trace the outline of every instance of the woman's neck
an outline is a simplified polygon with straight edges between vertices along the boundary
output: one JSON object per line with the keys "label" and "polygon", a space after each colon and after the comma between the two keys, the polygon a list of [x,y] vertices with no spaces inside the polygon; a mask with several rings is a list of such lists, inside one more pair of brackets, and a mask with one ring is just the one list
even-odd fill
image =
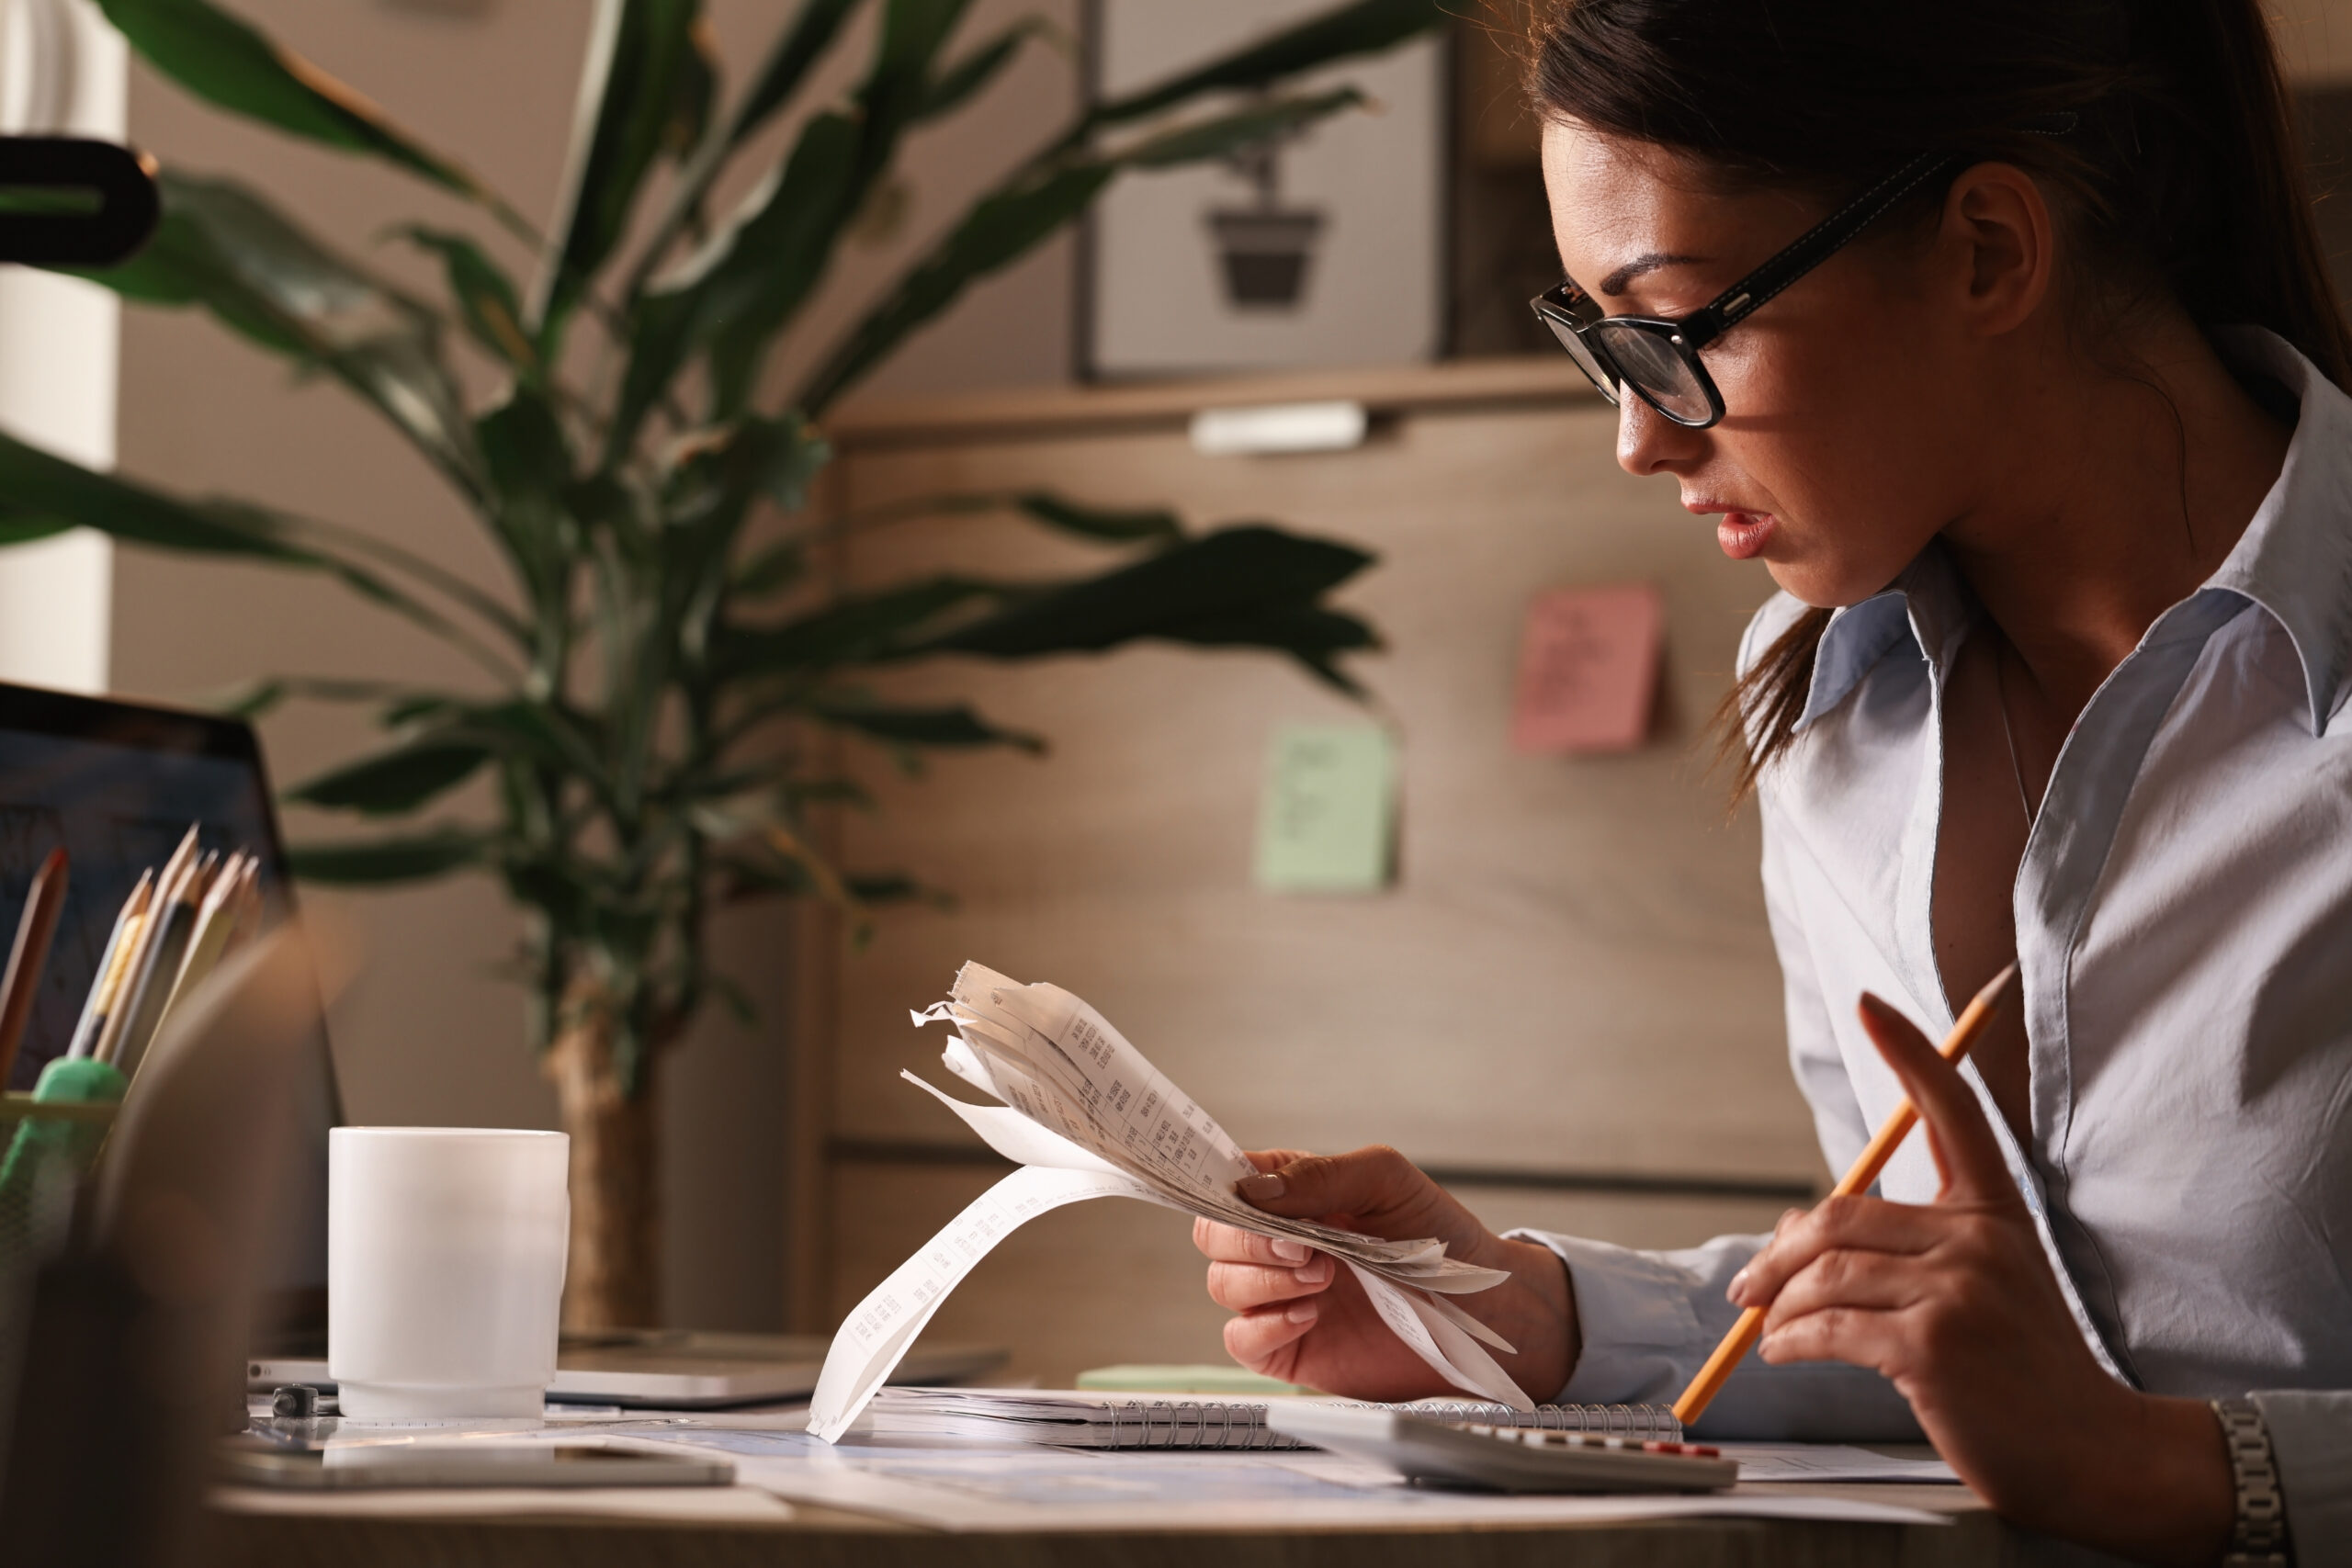
{"label": "woman's neck", "polygon": [[2280,470],[2292,432],[2257,406],[2187,317],[2169,311],[2126,344],[2132,376],[2092,365],[2060,344],[2048,344],[2006,412],[2007,482],[1943,535],[1951,557],[2009,644],[2044,709],[2068,728],[2107,675],[2132,651],[2153,621],[2211,576],[2235,546]]}

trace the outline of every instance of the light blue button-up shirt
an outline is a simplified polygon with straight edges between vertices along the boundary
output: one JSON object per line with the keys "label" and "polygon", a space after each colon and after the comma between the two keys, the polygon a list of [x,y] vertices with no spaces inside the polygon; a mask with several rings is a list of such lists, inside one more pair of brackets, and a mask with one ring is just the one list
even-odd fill
{"label": "light blue button-up shirt", "polygon": [[[2030,1139],[2019,1145],[1968,1066],[2087,1343],[2116,1376],[2150,1393],[2209,1397],[2254,1392],[2272,1432],[2301,1563],[2352,1563],[2352,401],[2275,335],[2246,330],[2223,343],[2239,365],[2287,387],[2301,408],[2283,469],[2233,553],[2209,581],[2160,616],[2090,701],[2064,742],[2012,895],[2030,1064]],[[1931,547],[1887,592],[1835,614],[1822,642],[1795,748],[1762,781],[1763,885],[1785,985],[1790,1054],[1830,1167],[1845,1169],[1903,1092],[1858,1023],[1857,996],[1875,990],[1939,1037],[1954,1021],[1931,945],[1930,890],[1942,790],[1941,694],[1978,612],[1939,547]],[[1688,1252],[1645,1253],[1528,1232],[1560,1253],[1571,1270],[1585,1346],[1564,1401],[1671,1401],[1735,1319],[1724,1287],[1766,1237],[1724,1237]],[[1775,1368],[1750,1357],[1700,1426],[1714,1436],[1916,1437],[1907,1406],[1875,1372],[1833,1364]],[[1925,1204],[1939,1186],[1925,1138],[1913,1137],[1885,1169],[1883,1196]],[[1782,594],[1758,611],[1742,649],[1743,670],[1802,609]]]}

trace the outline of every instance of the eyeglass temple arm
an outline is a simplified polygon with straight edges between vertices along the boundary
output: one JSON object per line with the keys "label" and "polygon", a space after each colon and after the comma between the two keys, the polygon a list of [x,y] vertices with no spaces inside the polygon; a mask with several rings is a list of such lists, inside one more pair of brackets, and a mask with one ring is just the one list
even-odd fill
{"label": "eyeglass temple arm", "polygon": [[1935,175],[1962,161],[1959,154],[1939,151],[1920,155],[1838,209],[1765,264],[1682,321],[1682,336],[1689,349],[1701,348],[1804,276]]}
{"label": "eyeglass temple arm", "polygon": [[[1714,300],[1684,320],[1681,334],[1687,346],[1696,351],[1805,275],[1933,175],[1966,160],[1964,153],[1930,152],[1918,156],[1849,202]],[[2073,133],[2080,120],[2071,110],[2031,116],[2015,123],[2014,129],[2035,136],[2062,137]]]}

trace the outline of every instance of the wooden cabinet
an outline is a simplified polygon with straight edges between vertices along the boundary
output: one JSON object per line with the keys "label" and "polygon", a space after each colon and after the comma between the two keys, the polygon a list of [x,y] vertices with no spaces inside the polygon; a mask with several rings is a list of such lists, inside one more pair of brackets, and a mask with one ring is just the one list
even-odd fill
{"label": "wooden cabinet", "polygon": [[[1390,645],[1358,667],[1378,699],[1365,710],[1264,656],[1156,648],[1019,667],[969,662],[905,676],[894,697],[972,697],[993,719],[1050,738],[1048,757],[993,752],[939,760],[922,780],[863,766],[883,809],[842,822],[841,849],[854,867],[902,869],[956,895],[954,909],[893,912],[863,952],[824,942],[809,951],[803,1133],[819,1159],[800,1208],[804,1317],[828,1325],[997,1173],[963,1158],[969,1134],[896,1075],[907,1066],[940,1081],[939,1034],[908,1027],[968,956],[1023,980],[1051,979],[1088,998],[1248,1145],[1329,1150],[1383,1141],[1453,1175],[1482,1214],[1645,1245],[1686,1244],[1727,1228],[1760,1228],[1822,1176],[1809,1121],[1786,1069],[1778,973],[1764,922],[1753,811],[1729,817],[1706,733],[1747,616],[1770,588],[1759,570],[1724,559],[1706,524],[1680,513],[1669,480],[1631,479],[1613,462],[1614,417],[1565,362],[1546,359],[1181,388],[1068,390],[873,409],[838,422],[837,504],[854,514],[919,495],[1047,488],[1098,503],[1173,503],[1194,528],[1254,518],[1360,543],[1381,558],[1345,592]],[[1004,1247],[944,1311],[934,1334],[1012,1342],[1020,1370],[1055,1381],[1099,1360],[1216,1359],[1219,1314],[1204,1300],[1181,1215],[1102,1202],[1052,1214]],[[1637,753],[1581,759],[1521,757],[1508,744],[1509,706],[1523,606],[1544,588],[1641,580],[1662,589],[1669,642],[1654,739]],[[1284,720],[1387,719],[1401,737],[1403,794],[1396,885],[1371,897],[1273,897],[1251,886],[1253,829],[1268,738]],[[1091,554],[1015,522],[962,515],[854,531],[842,566],[852,580],[923,568],[1045,576]],[[1353,397],[1375,416],[1367,444],[1342,453],[1273,457],[1200,457],[1185,430],[1199,407]]]}

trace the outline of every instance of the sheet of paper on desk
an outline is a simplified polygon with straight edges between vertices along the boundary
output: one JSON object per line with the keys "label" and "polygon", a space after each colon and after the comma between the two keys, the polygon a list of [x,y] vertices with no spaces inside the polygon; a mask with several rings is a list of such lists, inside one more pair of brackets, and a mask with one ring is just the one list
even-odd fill
{"label": "sheet of paper on desk", "polygon": [[1949,1521],[1943,1513],[1869,1500],[1747,1486],[1722,1494],[1626,1496],[1508,1496],[1409,1486],[1386,1471],[1328,1454],[1112,1453],[1062,1450],[977,1451],[849,1442],[834,1447],[798,1434],[678,1428],[660,1435],[659,1441],[718,1450],[734,1458],[741,1483],[760,1486],[789,1501],[867,1514],[950,1531],[1162,1529],[1254,1529],[1312,1527],[1408,1528],[1737,1517],[1935,1525]]}
{"label": "sheet of paper on desk", "polygon": [[1346,1263],[1391,1331],[1453,1387],[1524,1411],[1533,1407],[1487,1349],[1511,1347],[1449,1298],[1490,1289],[1509,1276],[1448,1258],[1435,1238],[1391,1240],[1267,1214],[1238,1199],[1232,1184],[1254,1169],[1222,1127],[1082,999],[1052,984],[1025,985],[968,962],[955,979],[950,999],[915,1015],[916,1023],[948,1022],[958,1032],[943,1055],[949,1071],[1003,1103],[983,1107],[956,1100],[908,1074],[1000,1153],[1023,1167],[976,1201],[854,1308],[834,1337],[811,1402],[809,1430],[830,1442],[843,1435],[955,1287],[1011,1232],[1027,1220],[1068,1203],[1100,1197],[1130,1197],[1269,1235],[1302,1241]]}
{"label": "sheet of paper on desk", "polygon": [[1738,1461],[1743,1483],[1836,1483],[1877,1482],[1925,1483],[1956,1483],[1959,1478],[1948,1463],[1931,1454],[1922,1458],[1892,1457],[1857,1447],[1822,1444],[1782,1444],[1728,1442],[1716,1444],[1725,1457]]}

